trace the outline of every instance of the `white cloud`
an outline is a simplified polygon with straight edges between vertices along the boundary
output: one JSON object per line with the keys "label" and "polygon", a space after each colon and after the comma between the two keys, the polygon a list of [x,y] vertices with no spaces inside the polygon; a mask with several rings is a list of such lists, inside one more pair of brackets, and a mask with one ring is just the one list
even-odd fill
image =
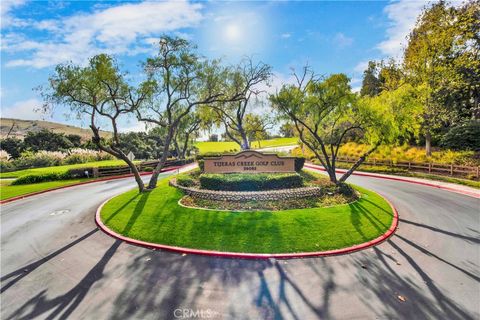
{"label": "white cloud", "polygon": [[201,4],[170,0],[166,2],[147,2],[128,4],[123,4],[111,7],[98,9],[90,14],[79,14],[58,20],[48,20],[31,23],[30,27],[50,32],[49,41],[37,41],[29,40],[19,32],[7,34],[2,38],[2,50],[13,52],[25,52],[29,54],[28,58],[8,61],[7,66],[31,66],[37,68],[47,67],[70,60],[76,63],[81,63],[94,54],[101,52],[112,54],[135,54],[151,50],[150,39],[163,33],[194,26],[202,20]]}
{"label": "white cloud", "polygon": [[362,61],[358,63],[357,64],[354,68],[354,72],[363,74],[363,72],[367,69],[369,61]]}
{"label": "white cloud", "polygon": [[353,42],[353,38],[349,37],[344,34],[340,32],[338,33],[336,33],[333,39],[334,44],[339,47],[342,48],[350,46]]}
{"label": "white cloud", "polygon": [[13,26],[24,26],[26,22],[24,20],[16,18],[11,15],[11,11],[16,7],[22,6],[27,1],[23,0],[2,0],[0,7],[0,15],[1,25],[2,29]]}
{"label": "white cloud", "polygon": [[280,37],[286,39],[290,38],[292,34],[290,33],[284,33],[280,35]]}
{"label": "white cloud", "polygon": [[419,1],[399,0],[401,1],[394,2],[386,6],[384,10],[390,20],[390,24],[386,31],[386,39],[378,44],[377,48],[385,55],[396,58],[399,58],[406,43],[406,38],[410,31],[412,30],[419,15],[426,4],[424,1]]}
{"label": "white cloud", "polygon": [[42,102],[36,98],[32,98],[27,100],[19,101],[8,107],[2,107],[1,112],[1,118],[11,118],[29,120],[42,120],[48,117],[41,113],[34,111],[42,106]]}

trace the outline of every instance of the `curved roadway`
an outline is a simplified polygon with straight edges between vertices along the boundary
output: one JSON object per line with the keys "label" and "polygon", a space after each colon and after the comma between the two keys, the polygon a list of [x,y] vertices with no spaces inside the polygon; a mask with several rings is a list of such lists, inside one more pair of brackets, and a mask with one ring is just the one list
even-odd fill
{"label": "curved roadway", "polygon": [[120,242],[99,231],[94,222],[94,211],[105,199],[135,186],[132,178],[87,185],[51,192],[3,205],[1,212],[1,319],[202,319],[362,319],[480,319],[480,281],[480,199],[433,188],[409,183],[354,176],[350,182],[375,190],[386,196],[397,207],[400,217],[399,229],[394,236],[377,247],[342,256],[288,260],[241,260],[188,255],[145,249]]}

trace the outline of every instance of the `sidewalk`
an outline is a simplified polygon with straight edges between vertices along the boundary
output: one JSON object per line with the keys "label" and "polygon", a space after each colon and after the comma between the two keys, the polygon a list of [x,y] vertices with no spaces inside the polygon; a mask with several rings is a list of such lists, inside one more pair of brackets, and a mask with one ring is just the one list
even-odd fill
{"label": "sidewalk", "polygon": [[[384,179],[407,182],[434,187],[470,196],[480,199],[480,190],[467,186],[451,183],[426,179],[411,177],[392,175],[358,171],[354,171],[353,175],[370,177]],[[307,168],[325,171],[325,169],[321,166],[310,163],[306,163],[305,166]],[[347,171],[343,169],[337,169],[336,172],[339,173],[343,173]]]}

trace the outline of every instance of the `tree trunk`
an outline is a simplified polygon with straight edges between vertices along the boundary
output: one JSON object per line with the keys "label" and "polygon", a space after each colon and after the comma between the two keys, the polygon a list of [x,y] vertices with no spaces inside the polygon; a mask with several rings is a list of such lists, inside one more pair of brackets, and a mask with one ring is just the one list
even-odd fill
{"label": "tree trunk", "polygon": [[183,158],[181,156],[181,150],[178,143],[176,136],[174,140],[173,138],[174,148],[175,146],[175,151],[177,155],[178,160],[179,159]]}
{"label": "tree trunk", "polygon": [[250,145],[247,137],[245,133],[241,131],[242,143],[241,149],[244,150],[248,150],[250,149]]}
{"label": "tree trunk", "polygon": [[157,187],[155,186],[157,185],[158,177],[167,159],[169,151],[169,147],[171,142],[174,130],[172,127],[169,131],[165,140],[164,148],[163,149],[163,153],[159,161],[159,162],[153,171],[152,175],[149,182],[148,189],[152,190]]}
{"label": "tree trunk", "polygon": [[329,176],[331,182],[335,184],[337,184],[338,183],[335,171],[335,167],[330,167],[332,168],[324,168],[326,169]]}
{"label": "tree trunk", "polygon": [[182,147],[181,153],[181,157],[179,158],[184,159],[186,158],[186,155],[188,147],[189,134],[187,134],[186,139],[184,142],[183,149]]}
{"label": "tree trunk", "polygon": [[377,149],[380,144],[376,144],[374,147],[361,156],[347,172],[342,175],[342,177],[337,181],[340,183],[341,183],[345,182],[348,177],[364,162],[367,157]]}
{"label": "tree trunk", "polygon": [[427,131],[425,134],[425,148],[426,154],[428,157],[431,156],[431,135],[430,131]]}
{"label": "tree trunk", "polygon": [[135,178],[136,182],[138,186],[139,192],[140,193],[144,192],[145,188],[143,181],[141,178],[140,174],[136,165],[132,162],[126,157],[124,158],[122,158],[128,165],[130,168]]}
{"label": "tree trunk", "polygon": [[126,162],[134,176],[135,179],[140,193],[144,191],[146,189],[145,188],[144,184],[137,167],[136,166],[133,162],[129,160],[127,156],[120,150],[114,147],[111,148],[111,149],[104,146],[99,143],[95,143],[99,149],[112,155]]}

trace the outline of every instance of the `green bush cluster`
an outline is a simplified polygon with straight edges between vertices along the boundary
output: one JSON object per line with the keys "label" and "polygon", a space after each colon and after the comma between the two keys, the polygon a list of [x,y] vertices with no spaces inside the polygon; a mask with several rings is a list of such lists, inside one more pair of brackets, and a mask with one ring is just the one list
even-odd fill
{"label": "green bush cluster", "polygon": [[277,174],[260,173],[258,174],[202,174],[199,179],[201,188],[213,190],[234,191],[251,191],[272,190],[303,187],[303,179],[299,174],[295,173]]}
{"label": "green bush cluster", "polygon": [[193,177],[192,177],[188,175],[181,175],[177,177],[177,184],[184,187],[191,187],[196,185],[196,182]]}
{"label": "green bush cluster", "polygon": [[303,157],[295,157],[295,163],[294,161],[295,170],[296,172],[300,172],[303,168],[305,162],[305,158]]}
{"label": "green bush cluster", "polygon": [[68,172],[64,172],[62,173],[50,173],[33,175],[29,175],[23,176],[15,180],[10,184],[13,185],[20,185],[38,183],[53,181],[62,180],[67,180],[72,178]]}
{"label": "green bush cluster", "polygon": [[469,123],[454,127],[449,130],[443,137],[441,141],[441,146],[455,150],[467,150],[480,151],[480,121],[471,121]]}

